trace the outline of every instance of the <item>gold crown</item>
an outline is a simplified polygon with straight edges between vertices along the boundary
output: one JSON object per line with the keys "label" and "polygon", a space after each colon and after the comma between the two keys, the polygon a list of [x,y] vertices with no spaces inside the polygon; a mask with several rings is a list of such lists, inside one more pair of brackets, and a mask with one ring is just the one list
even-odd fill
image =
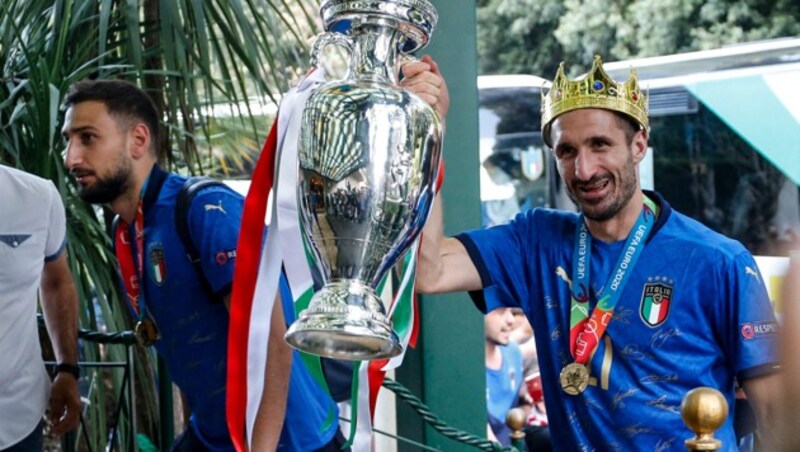
{"label": "gold crown", "polygon": [[597,108],[615,111],[626,115],[639,124],[644,130],[648,130],[648,96],[641,91],[638,82],[636,70],[631,68],[630,79],[623,83],[616,82],[603,70],[601,57],[596,55],[590,72],[584,77],[574,81],[569,80],[565,75],[563,61],[560,65],[551,87],[547,93],[542,91],[541,123],[544,141],[550,146],[550,128],[552,121],[560,115],[573,110],[587,108]]}

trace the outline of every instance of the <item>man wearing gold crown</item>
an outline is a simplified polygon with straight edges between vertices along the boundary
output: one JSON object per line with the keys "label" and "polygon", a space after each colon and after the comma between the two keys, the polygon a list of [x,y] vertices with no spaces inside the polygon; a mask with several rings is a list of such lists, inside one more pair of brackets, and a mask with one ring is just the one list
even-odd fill
{"label": "man wearing gold crown", "polygon": [[[560,174],[580,214],[544,209],[523,212],[507,224],[444,238],[440,203],[435,207],[424,230],[416,288],[425,294],[469,290],[477,307],[486,313],[500,307],[521,307],[534,328],[553,444],[557,450],[684,450],[683,441],[692,435],[681,420],[680,407],[685,393],[699,386],[718,388],[733,407],[735,381],[741,383],[753,405],[763,434],[769,438],[778,366],[774,344],[776,324],[767,293],[752,256],[741,244],[714,232],[673,209],[659,193],[640,189],[638,167],[648,148],[647,96],[641,91],[634,70],[626,83],[615,82],[604,70],[598,56],[590,72],[579,80],[568,80],[561,65],[549,91],[543,96],[542,129],[544,141],[552,148]],[[731,415],[716,433],[725,450],[737,448]]]}

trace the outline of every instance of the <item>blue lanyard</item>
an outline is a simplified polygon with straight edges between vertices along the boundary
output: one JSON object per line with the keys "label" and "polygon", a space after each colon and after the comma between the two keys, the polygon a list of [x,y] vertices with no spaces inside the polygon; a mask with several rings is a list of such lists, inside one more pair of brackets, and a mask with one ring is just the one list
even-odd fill
{"label": "blue lanyard", "polygon": [[[591,235],[588,230],[584,216],[580,214],[574,242],[570,322],[570,348],[578,363],[586,363],[597,345],[605,330],[624,287],[643,249],[644,245],[655,222],[657,207],[655,203],[645,196],[645,201],[641,212],[628,237],[610,278],[598,295],[598,302],[588,323],[588,303],[590,299]],[[583,336],[584,327],[590,322],[593,338],[583,338],[588,341],[588,346],[576,347],[578,336]]]}

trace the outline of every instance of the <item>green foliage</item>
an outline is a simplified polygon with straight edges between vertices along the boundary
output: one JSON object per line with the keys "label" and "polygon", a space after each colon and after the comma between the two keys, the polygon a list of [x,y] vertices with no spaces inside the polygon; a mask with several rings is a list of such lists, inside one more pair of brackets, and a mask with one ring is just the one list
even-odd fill
{"label": "green foliage", "polygon": [[563,55],[562,45],[556,40],[553,32],[565,10],[562,0],[486,0],[484,6],[479,6],[477,13],[478,28],[477,35],[480,72],[487,74],[520,73],[538,74],[554,72]]}
{"label": "green foliage", "polygon": [[[67,175],[62,164],[64,145],[59,133],[64,118],[60,106],[69,85],[85,78],[126,78],[146,88],[162,111],[169,138],[162,143],[161,158],[167,166],[187,172],[225,171],[239,173],[247,169],[268,129],[270,120],[253,108],[274,103],[304,67],[307,58],[306,37],[315,31],[313,0],[174,0],[0,0],[0,162],[52,180],[61,193],[67,212],[68,257],[79,295],[81,328],[96,330],[102,325],[112,332],[129,328],[130,321],[117,284],[116,262],[109,246],[110,211],[85,204],[77,197],[75,181]],[[87,377],[89,384],[89,408],[84,419],[91,451],[104,449],[109,427],[117,425],[124,439],[133,436],[132,420],[106,413],[107,402],[118,395],[123,373],[91,370]],[[155,437],[158,413],[150,355],[137,347],[137,409],[141,414],[137,430]],[[83,361],[125,361],[124,346],[101,347],[84,341],[82,348]],[[222,104],[228,109],[227,118],[215,120],[210,113]]]}
{"label": "green foliage", "polygon": [[725,45],[800,34],[800,23],[796,19],[798,5],[796,0],[676,0],[667,2],[659,0],[485,0],[479,3],[478,26],[480,69],[485,74],[524,73],[552,77],[560,60],[567,61],[568,71],[573,75],[588,70],[594,54],[600,54],[609,61],[715,48]]}

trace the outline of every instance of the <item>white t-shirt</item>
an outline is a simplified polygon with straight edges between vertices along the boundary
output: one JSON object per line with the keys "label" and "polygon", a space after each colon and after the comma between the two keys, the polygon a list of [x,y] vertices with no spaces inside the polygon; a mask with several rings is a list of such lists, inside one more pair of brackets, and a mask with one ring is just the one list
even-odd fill
{"label": "white t-shirt", "polygon": [[57,258],[64,249],[66,226],[64,206],[56,189],[52,182],[0,164],[0,356],[2,360],[0,367],[0,450],[17,443],[29,435],[42,419],[49,399],[50,382],[42,360],[36,321],[37,294],[45,262]]}

